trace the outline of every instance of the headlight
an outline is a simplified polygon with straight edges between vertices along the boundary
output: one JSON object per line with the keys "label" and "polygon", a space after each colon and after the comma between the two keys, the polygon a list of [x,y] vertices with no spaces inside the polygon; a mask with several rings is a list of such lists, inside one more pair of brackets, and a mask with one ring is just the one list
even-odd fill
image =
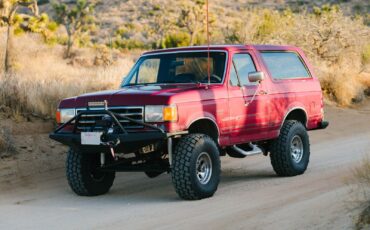
{"label": "headlight", "polygon": [[73,118],[76,114],[76,113],[75,109],[59,109],[56,114],[56,117],[57,123],[62,124],[60,123],[65,123],[69,120]]}
{"label": "headlight", "polygon": [[174,105],[169,106],[159,105],[147,105],[149,106],[145,106],[145,122],[154,122],[173,121],[177,121],[178,117],[177,111],[177,107]]}

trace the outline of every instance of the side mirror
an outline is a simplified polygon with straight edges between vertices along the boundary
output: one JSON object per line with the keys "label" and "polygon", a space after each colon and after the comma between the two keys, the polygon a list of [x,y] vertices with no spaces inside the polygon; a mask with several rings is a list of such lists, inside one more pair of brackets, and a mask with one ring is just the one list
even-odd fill
{"label": "side mirror", "polygon": [[257,83],[259,83],[264,80],[264,73],[262,72],[251,72],[248,74],[248,78],[251,83],[259,82]]}

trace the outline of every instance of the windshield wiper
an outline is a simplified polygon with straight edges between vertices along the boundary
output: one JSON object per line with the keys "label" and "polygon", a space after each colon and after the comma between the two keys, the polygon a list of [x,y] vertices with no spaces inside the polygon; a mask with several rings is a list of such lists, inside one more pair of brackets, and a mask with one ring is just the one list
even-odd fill
{"label": "windshield wiper", "polygon": [[129,83],[131,84],[126,84],[121,87],[130,86],[143,86],[152,85],[161,84],[159,83]]}

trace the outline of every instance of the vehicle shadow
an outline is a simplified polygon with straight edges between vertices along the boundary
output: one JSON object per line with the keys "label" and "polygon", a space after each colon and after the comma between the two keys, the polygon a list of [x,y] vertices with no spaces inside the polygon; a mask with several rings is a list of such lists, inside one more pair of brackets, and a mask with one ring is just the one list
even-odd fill
{"label": "vehicle shadow", "polygon": [[172,185],[171,178],[169,174],[163,174],[157,177],[152,179],[148,178],[144,175],[136,174],[134,177],[130,176],[130,178],[125,178],[127,174],[119,175],[107,197],[116,199],[124,202],[125,201],[136,203],[151,202],[156,203],[171,202],[180,200],[177,195]]}
{"label": "vehicle shadow", "polygon": [[264,169],[258,170],[250,170],[242,168],[238,168],[240,169],[227,169],[222,171],[220,184],[226,184],[244,181],[242,182],[249,181],[258,181],[263,180],[276,179],[277,175],[271,170]]}
{"label": "vehicle shadow", "polygon": [[[157,178],[151,179],[147,178],[143,175],[137,175],[133,178],[128,179],[123,177],[118,178],[109,194],[105,195],[103,199],[107,199],[122,202],[136,203],[137,204],[146,202],[155,203],[162,203],[164,202],[169,203],[182,201],[182,199],[178,197],[172,184],[171,178],[169,174],[163,174]],[[256,181],[256,182],[273,180],[277,178],[276,174],[271,169],[257,169],[249,170],[244,168],[232,169],[226,168],[228,169],[222,169],[220,185],[222,186],[237,183],[251,181],[251,182]]]}

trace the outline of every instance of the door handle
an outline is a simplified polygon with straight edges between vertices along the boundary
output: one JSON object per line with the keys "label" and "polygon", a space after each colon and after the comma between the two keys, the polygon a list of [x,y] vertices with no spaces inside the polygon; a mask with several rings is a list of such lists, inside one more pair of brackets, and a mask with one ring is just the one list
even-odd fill
{"label": "door handle", "polygon": [[267,95],[269,93],[267,91],[261,90],[259,92],[260,95]]}

